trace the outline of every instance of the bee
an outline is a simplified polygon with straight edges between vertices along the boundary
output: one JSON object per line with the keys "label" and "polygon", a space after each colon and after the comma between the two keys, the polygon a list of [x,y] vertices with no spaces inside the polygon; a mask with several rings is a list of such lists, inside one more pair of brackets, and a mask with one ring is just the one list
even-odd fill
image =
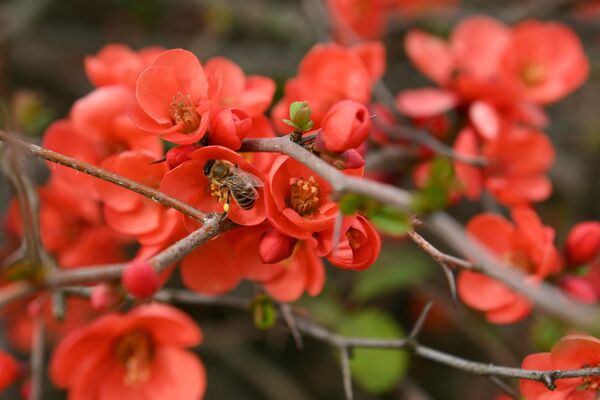
{"label": "bee", "polygon": [[259,178],[252,174],[239,168],[232,163],[225,160],[221,160],[209,159],[204,166],[204,173],[211,183],[210,188],[212,195],[218,198],[220,202],[224,202],[223,208],[226,214],[230,207],[230,198],[233,198],[240,208],[247,210],[251,209],[259,195],[257,188],[263,187],[263,183]]}

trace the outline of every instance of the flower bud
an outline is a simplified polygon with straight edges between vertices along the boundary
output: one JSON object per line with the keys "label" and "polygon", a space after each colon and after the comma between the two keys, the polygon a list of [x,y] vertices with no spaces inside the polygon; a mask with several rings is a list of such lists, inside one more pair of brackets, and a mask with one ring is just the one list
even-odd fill
{"label": "flower bud", "polygon": [[211,120],[210,141],[211,145],[221,145],[236,150],[240,148],[242,139],[246,136],[252,127],[252,121],[245,112],[238,109],[226,109],[221,111]]}
{"label": "flower bud", "polygon": [[566,276],[561,279],[559,285],[562,290],[578,301],[587,304],[594,304],[599,300],[596,292],[590,281],[583,277],[577,276]]}
{"label": "flower bud", "polygon": [[565,253],[569,264],[576,265],[584,264],[592,261],[597,257],[600,250],[600,222],[594,221],[587,221],[575,225],[571,230],[567,238],[565,245]]}
{"label": "flower bud", "polygon": [[127,266],[123,272],[122,279],[122,285],[131,295],[138,299],[144,299],[152,296],[159,288],[161,284],[158,272],[156,270],[150,263],[144,260],[134,260]]}
{"label": "flower bud", "polygon": [[352,148],[357,148],[365,141],[369,134],[371,127],[371,122],[367,108],[362,104],[358,102],[350,100],[345,100],[337,103],[332,107],[324,117],[321,123],[323,141],[326,149],[331,152],[340,153]]}
{"label": "flower bud", "polygon": [[360,168],[365,165],[365,161],[360,152],[355,149],[350,149],[342,153],[342,159],[344,163],[344,169],[351,169]]}
{"label": "flower bud", "polygon": [[183,145],[177,146],[171,149],[167,152],[165,156],[167,164],[170,170],[175,168],[184,162],[190,160],[189,155],[190,153],[199,148],[195,143],[190,145]]}
{"label": "flower bud", "polygon": [[297,240],[281,233],[274,229],[271,229],[264,234],[259,245],[259,252],[261,260],[264,263],[270,264],[279,262],[291,256]]}
{"label": "flower bud", "polygon": [[105,311],[114,308],[120,304],[124,297],[117,287],[106,283],[101,283],[93,287],[91,294],[90,300],[93,308],[98,311]]}

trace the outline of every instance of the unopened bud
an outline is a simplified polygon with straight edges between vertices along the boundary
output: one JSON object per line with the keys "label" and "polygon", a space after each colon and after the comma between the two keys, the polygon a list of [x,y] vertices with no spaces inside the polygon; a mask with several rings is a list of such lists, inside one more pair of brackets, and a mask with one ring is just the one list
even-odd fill
{"label": "unopened bud", "polygon": [[291,256],[297,240],[281,233],[274,229],[272,229],[264,234],[259,245],[259,252],[261,260],[264,263],[270,264],[279,262]]}
{"label": "unopened bud", "polygon": [[566,276],[558,283],[562,290],[569,294],[573,298],[578,301],[587,304],[594,304],[599,300],[596,292],[590,281],[583,277],[577,276]]}
{"label": "unopened bud", "polygon": [[600,222],[594,221],[587,221],[575,225],[571,230],[567,238],[565,246],[565,251],[568,262],[573,265],[581,265],[593,261],[598,255],[600,251]]}
{"label": "unopened bud", "polygon": [[167,152],[165,156],[167,164],[170,170],[175,168],[184,162],[190,160],[189,154],[199,148],[197,144],[191,144],[189,145],[183,145],[177,146],[171,149]]}
{"label": "unopened bud", "polygon": [[152,296],[160,287],[160,280],[159,275],[155,268],[146,261],[144,260],[134,260],[127,266],[123,272],[122,279],[122,285],[131,295],[138,299],[144,299]]}
{"label": "unopened bud", "polygon": [[311,118],[311,108],[306,101],[300,102],[296,101],[291,103],[289,112],[290,116],[290,120],[284,120],[284,123],[293,127],[297,130],[304,132],[311,130],[314,124]]}

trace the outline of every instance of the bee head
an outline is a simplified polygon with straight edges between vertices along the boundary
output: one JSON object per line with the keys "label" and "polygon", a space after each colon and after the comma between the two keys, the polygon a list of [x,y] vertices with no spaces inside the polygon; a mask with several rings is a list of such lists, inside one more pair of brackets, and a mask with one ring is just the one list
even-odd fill
{"label": "bee head", "polygon": [[204,167],[204,173],[207,177],[209,175],[212,168],[215,163],[216,160],[212,159],[208,159]]}

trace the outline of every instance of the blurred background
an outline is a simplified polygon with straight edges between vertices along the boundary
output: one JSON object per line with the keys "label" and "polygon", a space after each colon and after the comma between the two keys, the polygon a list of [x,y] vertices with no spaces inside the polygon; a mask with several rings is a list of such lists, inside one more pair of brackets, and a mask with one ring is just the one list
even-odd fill
{"label": "blurred background", "polygon": [[[286,79],[294,75],[301,57],[319,40],[319,17],[315,1],[267,0],[107,0],[94,2],[85,0],[3,0],[0,4],[0,97],[11,113],[18,130],[34,138],[39,137],[50,122],[66,115],[72,103],[93,89],[83,71],[83,58],[110,43],[123,43],[135,49],[147,46],[179,47],[194,51],[202,61],[218,54],[234,60],[249,74],[265,74],[278,83],[277,101]],[[424,304],[430,299],[436,303],[421,338],[423,344],[466,358],[517,367],[525,355],[535,351],[546,351],[567,329],[558,322],[537,313],[522,322],[508,326],[491,326],[481,315],[452,302],[443,273],[427,256],[405,239],[387,238],[380,258],[370,270],[359,273],[329,268],[326,288],[318,298],[301,300],[298,305],[312,313],[318,321],[341,333],[379,337],[397,337],[408,331]],[[547,131],[558,152],[551,176],[555,186],[553,198],[537,207],[545,223],[557,229],[559,245],[574,222],[600,218],[600,1],[519,0],[498,2],[461,0],[446,8],[394,14],[383,40],[389,53],[384,81],[393,92],[423,86],[427,80],[409,64],[403,49],[403,36],[409,28],[418,27],[444,36],[460,19],[472,14],[488,14],[511,24],[530,17],[563,21],[579,34],[592,67],[589,80],[581,89],[547,110],[552,120]],[[255,328],[250,315],[221,308],[185,308],[205,330],[205,342],[198,350],[208,370],[207,400],[227,399],[274,400],[343,399],[341,373],[336,352],[324,344],[306,338],[303,349],[297,349],[288,331],[281,326],[265,332]],[[491,381],[398,352],[370,350],[355,353],[356,399],[469,400],[494,399],[502,392]],[[476,204],[467,203],[449,210],[463,221],[482,209]],[[6,208],[10,194],[6,182],[0,182],[0,213]],[[47,399],[66,398],[48,385]],[[0,395],[2,399],[18,399],[17,390]],[[240,287],[238,291],[250,293],[252,288]],[[44,171],[35,174],[42,183]]]}

